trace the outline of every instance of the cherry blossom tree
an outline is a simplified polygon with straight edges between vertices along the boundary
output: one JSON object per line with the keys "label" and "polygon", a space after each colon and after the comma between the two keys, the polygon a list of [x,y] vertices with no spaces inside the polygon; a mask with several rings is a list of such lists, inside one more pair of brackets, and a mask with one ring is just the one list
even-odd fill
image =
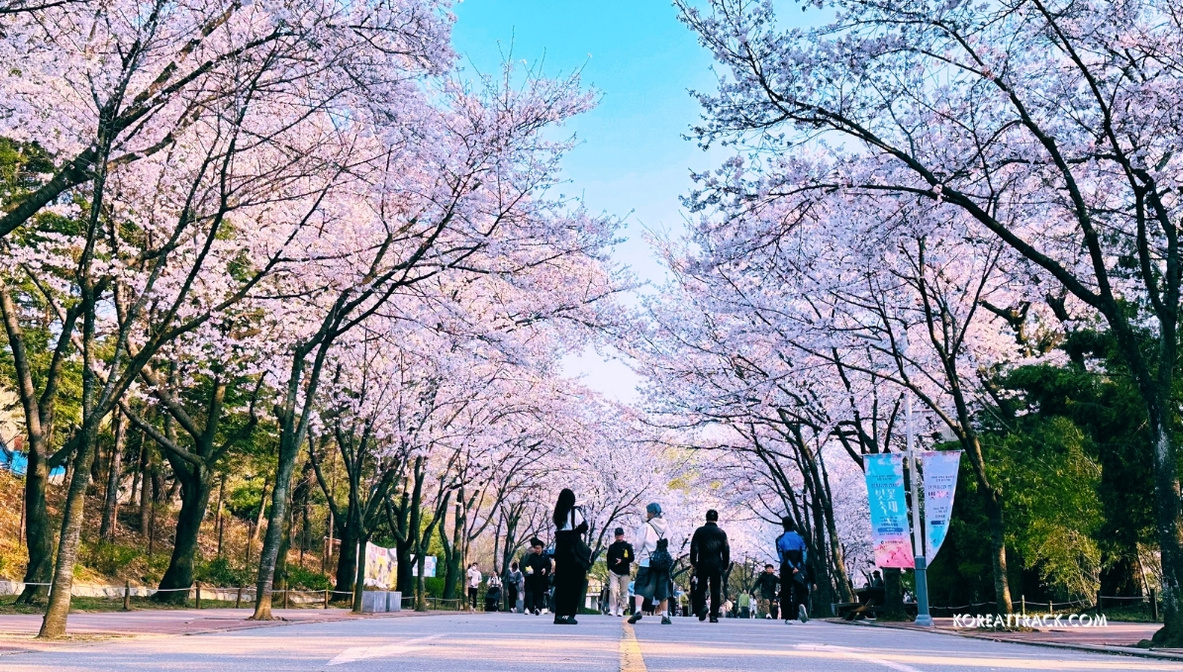
{"label": "cherry blossom tree", "polygon": [[[783,173],[775,192],[853,187],[888,194],[913,194],[937,206],[961,211],[1109,324],[1145,402],[1153,436],[1157,531],[1163,564],[1165,622],[1154,642],[1183,642],[1183,558],[1177,456],[1170,429],[1178,420],[1171,398],[1176,360],[1179,299],[1175,139],[1180,128],[1167,92],[1177,90],[1179,27],[1178,13],[1164,3],[1054,3],[1018,1],[990,7],[963,2],[886,5],[856,1],[832,3],[833,17],[812,30],[781,28],[771,2],[716,0],[706,12],[682,4],[684,18],[725,69],[718,94],[702,96],[708,119],[699,132],[704,141],[746,135],[783,149],[822,146],[833,162],[822,174]],[[1154,326],[1154,351],[1143,350],[1138,334],[1143,318]]]}

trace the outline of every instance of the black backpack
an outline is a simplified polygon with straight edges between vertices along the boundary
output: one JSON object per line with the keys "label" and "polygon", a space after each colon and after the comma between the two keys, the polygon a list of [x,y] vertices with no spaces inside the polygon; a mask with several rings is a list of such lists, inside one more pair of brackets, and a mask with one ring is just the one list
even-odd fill
{"label": "black backpack", "polygon": [[650,554],[649,567],[653,570],[667,572],[671,570],[675,561],[668,550],[668,539],[662,538],[657,541],[656,549]]}

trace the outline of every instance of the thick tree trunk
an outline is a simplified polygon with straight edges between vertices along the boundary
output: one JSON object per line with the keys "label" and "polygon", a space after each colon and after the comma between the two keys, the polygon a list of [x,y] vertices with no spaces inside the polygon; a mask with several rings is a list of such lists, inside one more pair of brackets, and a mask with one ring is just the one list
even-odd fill
{"label": "thick tree trunk", "polygon": [[160,603],[184,604],[194,580],[194,567],[198,546],[200,528],[205,516],[212,487],[207,474],[201,469],[185,474],[176,471],[176,477],[181,483],[181,505],[177,521],[174,546],[169,565],[159,585],[160,591],[153,596],[153,600]]}
{"label": "thick tree trunk", "polygon": [[121,474],[121,462],[126,429],[121,413],[116,411],[114,415],[114,443],[109,464],[103,512],[99,535],[102,540],[109,542],[114,542],[117,519],[119,486]]}
{"label": "thick tree trunk", "polygon": [[85,425],[78,431],[82,432],[73,465],[73,471],[64,511],[58,547],[57,559],[47,608],[38,637],[42,639],[56,639],[66,636],[66,623],[71,601],[71,592],[85,506],[85,494],[89,484],[91,462],[94,458],[96,427]]}
{"label": "thick tree trunk", "polygon": [[1163,419],[1168,415],[1157,408],[1153,408],[1150,416],[1151,432],[1153,443],[1155,491],[1155,521],[1161,554],[1162,576],[1163,627],[1154,634],[1152,641],[1158,647],[1183,647],[1183,526],[1180,519],[1180,482],[1178,477],[1176,456],[1171,440],[1170,431]]}
{"label": "thick tree trunk", "polygon": [[353,525],[342,525],[339,529],[340,546],[335,581],[336,598],[343,601],[348,599],[346,595],[352,593],[353,589],[357,560],[358,528]]}
{"label": "thick tree trunk", "polygon": [[30,449],[28,453],[28,463],[24,493],[26,510],[25,528],[28,562],[23,580],[27,585],[16,601],[17,604],[33,604],[41,602],[49,593],[48,585],[34,585],[49,583],[53,576],[53,529],[46,503],[46,494],[48,478],[48,466],[39,451]]}
{"label": "thick tree trunk", "polygon": [[902,569],[894,568],[883,568],[885,595],[885,601],[880,619],[890,621],[902,621],[907,619],[907,615],[904,609],[903,602]]}
{"label": "thick tree trunk", "polygon": [[410,541],[397,541],[396,545],[397,567],[396,590],[400,592],[405,596],[410,596],[413,592],[413,585],[414,577],[411,564],[412,552],[412,547]]}

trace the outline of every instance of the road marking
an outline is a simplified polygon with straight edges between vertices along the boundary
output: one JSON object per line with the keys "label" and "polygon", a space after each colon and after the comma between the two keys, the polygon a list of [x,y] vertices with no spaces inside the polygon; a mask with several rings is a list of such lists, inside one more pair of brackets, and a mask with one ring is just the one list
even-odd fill
{"label": "road marking", "polygon": [[916,668],[876,657],[856,650],[838,646],[813,644],[799,644],[794,647],[799,650],[831,652],[846,657],[877,665],[883,666],[898,672],[922,672]]}
{"label": "road marking", "polygon": [[633,625],[625,621],[623,626],[622,637],[620,641],[620,672],[647,672],[639,643],[636,637]]}
{"label": "road marking", "polygon": [[388,645],[373,647],[352,647],[347,649],[326,664],[330,666],[354,662],[361,660],[393,656],[407,653],[424,648],[423,644],[447,636],[443,633],[414,639]]}

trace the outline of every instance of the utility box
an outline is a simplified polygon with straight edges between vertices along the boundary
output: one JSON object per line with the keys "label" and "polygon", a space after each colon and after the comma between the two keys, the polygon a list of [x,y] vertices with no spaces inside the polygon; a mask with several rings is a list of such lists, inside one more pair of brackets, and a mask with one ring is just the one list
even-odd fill
{"label": "utility box", "polygon": [[390,591],[386,593],[386,612],[397,612],[401,611],[401,602],[402,596],[400,591]]}

